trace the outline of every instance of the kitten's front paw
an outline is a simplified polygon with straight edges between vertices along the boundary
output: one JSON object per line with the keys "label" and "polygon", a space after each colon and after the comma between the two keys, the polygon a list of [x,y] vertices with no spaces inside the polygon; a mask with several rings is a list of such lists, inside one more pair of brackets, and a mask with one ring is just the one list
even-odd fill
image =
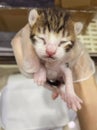
{"label": "kitten's front paw", "polygon": [[37,85],[42,86],[43,86],[46,81],[46,73],[45,69],[41,68],[38,72],[35,73],[33,78],[35,83],[37,83]]}

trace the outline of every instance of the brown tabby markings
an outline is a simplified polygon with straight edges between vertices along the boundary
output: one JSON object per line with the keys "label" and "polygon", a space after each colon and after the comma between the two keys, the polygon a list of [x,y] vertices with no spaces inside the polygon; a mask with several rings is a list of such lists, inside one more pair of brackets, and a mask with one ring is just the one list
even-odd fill
{"label": "brown tabby markings", "polygon": [[68,52],[74,45],[75,39],[74,29],[73,22],[71,18],[69,13],[62,9],[58,10],[60,9],[37,9],[39,16],[36,22],[32,28],[31,26],[31,40],[32,38],[34,44],[35,41],[34,36],[38,34],[39,33],[45,33],[47,30],[50,34],[50,31],[54,31],[56,34],[57,36],[59,32],[60,33],[61,33],[64,38],[65,35],[66,30],[67,32],[67,36],[65,37],[69,37],[70,41],[71,41],[72,45],[69,45],[64,48],[67,49]]}

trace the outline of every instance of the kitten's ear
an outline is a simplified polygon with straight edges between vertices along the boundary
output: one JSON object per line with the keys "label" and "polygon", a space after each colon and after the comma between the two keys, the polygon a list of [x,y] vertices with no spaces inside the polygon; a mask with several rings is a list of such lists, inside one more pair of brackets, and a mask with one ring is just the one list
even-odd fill
{"label": "kitten's ear", "polygon": [[38,13],[36,9],[32,9],[29,14],[28,19],[29,24],[32,26],[34,25],[37,20],[38,16]]}
{"label": "kitten's ear", "polygon": [[75,22],[74,25],[74,30],[76,35],[80,34],[83,28],[83,23],[79,22]]}

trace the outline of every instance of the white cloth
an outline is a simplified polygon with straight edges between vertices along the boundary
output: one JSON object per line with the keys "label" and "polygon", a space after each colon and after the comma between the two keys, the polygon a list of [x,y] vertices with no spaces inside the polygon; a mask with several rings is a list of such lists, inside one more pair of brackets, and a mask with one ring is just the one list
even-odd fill
{"label": "white cloth", "polygon": [[12,75],[9,77],[7,85],[4,88],[1,93],[0,104],[0,115],[2,127],[6,130],[32,130],[39,129],[52,128],[65,126],[69,121],[68,112],[66,104],[58,97],[56,100],[52,100],[51,96],[51,92],[43,87],[40,86],[40,87],[35,84],[32,79],[28,79],[21,75],[22,74],[18,74],[16,75]]}

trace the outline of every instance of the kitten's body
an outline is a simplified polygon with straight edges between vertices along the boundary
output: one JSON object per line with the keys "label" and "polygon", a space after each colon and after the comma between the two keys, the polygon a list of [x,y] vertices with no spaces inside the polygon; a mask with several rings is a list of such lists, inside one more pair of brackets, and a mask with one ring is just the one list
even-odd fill
{"label": "kitten's body", "polygon": [[[35,11],[37,10],[32,10],[29,15],[29,23],[31,31],[30,32],[30,37],[32,41],[33,46],[40,60],[41,64],[40,70],[36,73],[34,75],[34,79],[38,84],[39,85],[44,85],[47,79],[55,81],[56,80],[60,80],[65,83],[64,91],[65,91],[64,95],[62,97],[67,103],[69,107],[74,108],[72,109],[76,110],[81,108],[80,103],[82,102],[76,95],[74,91],[73,84],[72,73],[69,67],[67,67],[68,61],[68,56],[70,52],[75,46],[76,39],[76,35],[77,29],[73,22],[70,18],[68,13],[62,10],[50,9],[46,9],[48,10],[41,10]],[[62,84],[58,86],[61,87],[62,87],[63,84]]]}
{"label": "kitten's body", "polygon": [[[82,102],[77,96],[74,91],[72,77],[72,73],[69,67],[67,67],[67,63],[69,66],[69,63],[77,57],[78,57],[79,53],[76,42],[76,35],[80,32],[81,28],[82,27],[80,23],[75,24],[69,16],[68,13],[63,10],[59,9],[41,9],[37,10],[32,10],[29,15],[29,22],[27,26],[17,34],[19,35],[18,40],[19,41],[16,41],[19,45],[21,49],[22,54],[21,55],[22,59],[20,60],[18,56],[17,59],[18,57],[17,61],[22,72],[22,73],[30,75],[34,74],[34,79],[38,84],[42,85],[46,82],[47,78],[49,80],[60,80],[65,82],[65,86],[64,84],[60,84],[60,89],[61,91],[61,87],[65,92],[64,93],[59,95],[67,102],[67,105],[71,108],[75,110],[80,109],[81,107],[80,103]],[[14,39],[13,38],[12,44],[16,42],[15,41],[13,41],[18,39]],[[48,86],[48,83],[44,85]],[[17,56],[17,52],[15,52],[16,54]],[[16,51],[16,49],[13,50]]]}
{"label": "kitten's body", "polygon": [[[46,70],[47,74],[47,78],[50,80],[52,80],[61,79],[62,81],[63,73],[62,75],[61,65],[63,65],[62,60],[61,62],[57,63],[59,62],[51,63],[46,62],[45,65]],[[64,69],[66,67],[64,63]]]}

